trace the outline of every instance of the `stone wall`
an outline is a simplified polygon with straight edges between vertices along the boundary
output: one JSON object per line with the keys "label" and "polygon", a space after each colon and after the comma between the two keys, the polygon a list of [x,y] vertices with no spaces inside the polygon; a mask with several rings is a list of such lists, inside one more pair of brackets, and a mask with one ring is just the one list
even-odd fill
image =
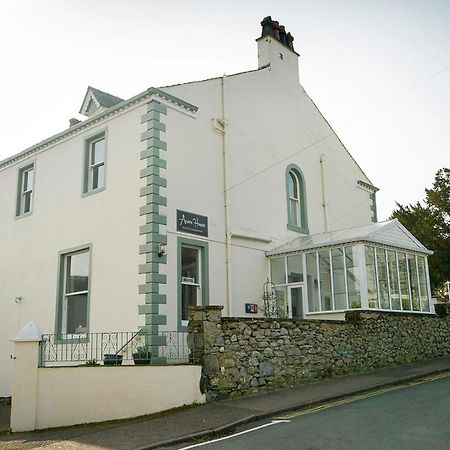
{"label": "stone wall", "polygon": [[188,341],[195,363],[203,365],[202,386],[209,400],[230,398],[267,389],[294,385],[308,380],[368,370],[442,356],[450,353],[450,309],[448,305],[440,312],[440,317],[433,315],[367,311],[355,311],[346,313],[346,321],[333,321],[276,319],[221,318],[221,307],[215,306],[191,308]]}

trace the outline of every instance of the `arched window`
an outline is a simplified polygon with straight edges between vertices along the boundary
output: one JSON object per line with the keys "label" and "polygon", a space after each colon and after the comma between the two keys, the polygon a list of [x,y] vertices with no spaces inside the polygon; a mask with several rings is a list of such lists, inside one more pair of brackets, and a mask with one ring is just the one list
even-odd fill
{"label": "arched window", "polygon": [[290,164],[286,170],[286,191],[287,199],[288,229],[303,233],[309,233],[308,229],[307,218],[306,197],[304,177],[300,169],[295,164]]}

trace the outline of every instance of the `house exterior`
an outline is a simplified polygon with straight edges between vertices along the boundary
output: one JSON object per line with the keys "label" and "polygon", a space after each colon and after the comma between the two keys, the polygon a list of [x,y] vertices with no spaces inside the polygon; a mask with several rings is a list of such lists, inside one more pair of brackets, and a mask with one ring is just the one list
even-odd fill
{"label": "house exterior", "polygon": [[[0,256],[0,396],[9,396],[11,339],[26,322],[35,321],[45,333],[54,333],[64,340],[91,332],[142,329],[153,334],[151,342],[156,356],[165,342],[160,330],[186,330],[188,305],[223,304],[225,316],[256,316],[264,313],[264,284],[269,277],[274,284],[265,292],[276,304],[277,313],[291,317],[314,318],[339,318],[344,310],[362,307],[430,312],[426,255],[430,253],[398,223],[376,224],[376,189],[330,127],[298,81],[298,55],[294,50],[292,36],[270,18],[265,18],[261,37],[257,39],[259,67],[252,71],[195,82],[149,89],[126,101],[93,88],[88,89],[80,111],[87,118],[80,122],[73,120],[69,128],[0,163],[0,225],[2,241]],[[382,250],[377,250],[378,263],[367,277],[365,258],[371,248],[384,249],[385,266],[382,265]],[[390,232],[391,240],[374,238],[374,226]],[[406,264],[406,273],[402,268],[403,255],[413,255],[415,266]],[[334,237],[356,227],[359,231],[339,240]],[[399,282],[398,292],[392,287],[395,273]],[[307,244],[315,235],[320,245]],[[385,250],[394,248],[395,270],[392,255]],[[357,260],[360,279],[355,280]]]}

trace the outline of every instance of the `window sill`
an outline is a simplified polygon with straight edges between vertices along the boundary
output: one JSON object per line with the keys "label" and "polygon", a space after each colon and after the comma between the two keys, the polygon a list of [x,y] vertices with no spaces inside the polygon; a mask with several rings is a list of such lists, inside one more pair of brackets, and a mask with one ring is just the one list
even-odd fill
{"label": "window sill", "polygon": [[98,193],[106,190],[106,187],[101,187],[103,188],[94,189],[96,190],[91,190],[86,192],[82,192],[81,197],[85,197]]}
{"label": "window sill", "polygon": [[31,211],[17,215],[15,215],[15,218],[16,220],[24,218],[29,216],[32,215],[33,211],[32,209]]}
{"label": "window sill", "polygon": [[287,227],[289,230],[304,234],[309,234],[309,229],[306,227],[299,227],[295,225],[287,223]]}

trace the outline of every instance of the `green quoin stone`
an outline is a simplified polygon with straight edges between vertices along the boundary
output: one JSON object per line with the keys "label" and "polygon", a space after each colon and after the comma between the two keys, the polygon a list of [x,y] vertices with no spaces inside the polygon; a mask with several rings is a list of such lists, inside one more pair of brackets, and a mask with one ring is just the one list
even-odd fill
{"label": "green quoin stone", "polygon": [[167,342],[167,340],[166,336],[156,335],[151,335],[147,337],[147,339],[148,345],[153,346],[165,346]]}
{"label": "green quoin stone", "polygon": [[161,304],[166,304],[167,302],[167,298],[166,294],[154,293],[148,293],[146,294],[145,295],[145,300],[146,304],[154,303]]}
{"label": "green quoin stone", "polygon": [[[146,139],[141,139],[143,140],[147,140],[147,148],[155,147],[156,148],[163,150],[167,150],[167,143],[163,141],[156,137],[150,137]],[[145,134],[144,132],[141,137]]]}
{"label": "green quoin stone", "polygon": [[140,208],[140,215],[144,215],[149,213],[154,212],[152,204],[156,204],[162,206],[166,206],[167,204],[167,200],[165,197],[158,195],[154,194],[150,194],[147,198],[147,200],[148,204],[141,207]]}
{"label": "green quoin stone", "polygon": [[140,158],[141,160],[152,157],[157,157],[158,159],[161,155],[160,154],[160,149],[153,147],[145,149],[140,153]]}
{"label": "green quoin stone", "polygon": [[165,365],[167,362],[167,358],[165,357],[156,356],[152,356],[151,363],[153,365]]}
{"label": "green quoin stone", "polygon": [[155,129],[165,133],[166,130],[166,125],[159,120],[150,118],[147,122],[147,129],[150,130]]}
{"label": "green quoin stone", "polygon": [[151,165],[149,165],[149,166],[140,170],[140,178],[144,178],[153,175],[160,176],[160,170],[161,170],[159,166]]}
{"label": "green quoin stone", "polygon": [[160,292],[159,291],[159,283],[157,282],[149,282],[149,283],[141,285],[139,285],[139,294],[156,293]]}
{"label": "green quoin stone", "polygon": [[167,319],[166,315],[152,314],[146,314],[145,317],[146,325],[166,325],[167,323]]}
{"label": "green quoin stone", "polygon": [[156,111],[162,114],[166,115],[167,113],[167,106],[160,103],[154,100],[152,100],[148,105],[148,111]]}
{"label": "green quoin stone", "polygon": [[151,213],[146,215],[146,222],[149,223],[155,223],[165,225],[167,225],[167,217],[164,215],[159,214],[155,213]]}
{"label": "green quoin stone", "polygon": [[152,110],[141,116],[141,124],[145,123],[152,120],[157,121],[161,120],[160,119],[160,112],[155,110]]}
{"label": "green quoin stone", "polygon": [[160,136],[160,132],[161,133],[159,129],[148,129],[148,130],[142,133],[141,134],[141,141],[144,141],[149,139],[154,138],[159,140]]}
{"label": "green quoin stone", "polygon": [[159,312],[158,307],[159,309],[159,305],[158,303],[154,303],[152,304],[138,305],[138,313],[142,315],[152,314],[156,314]]}

